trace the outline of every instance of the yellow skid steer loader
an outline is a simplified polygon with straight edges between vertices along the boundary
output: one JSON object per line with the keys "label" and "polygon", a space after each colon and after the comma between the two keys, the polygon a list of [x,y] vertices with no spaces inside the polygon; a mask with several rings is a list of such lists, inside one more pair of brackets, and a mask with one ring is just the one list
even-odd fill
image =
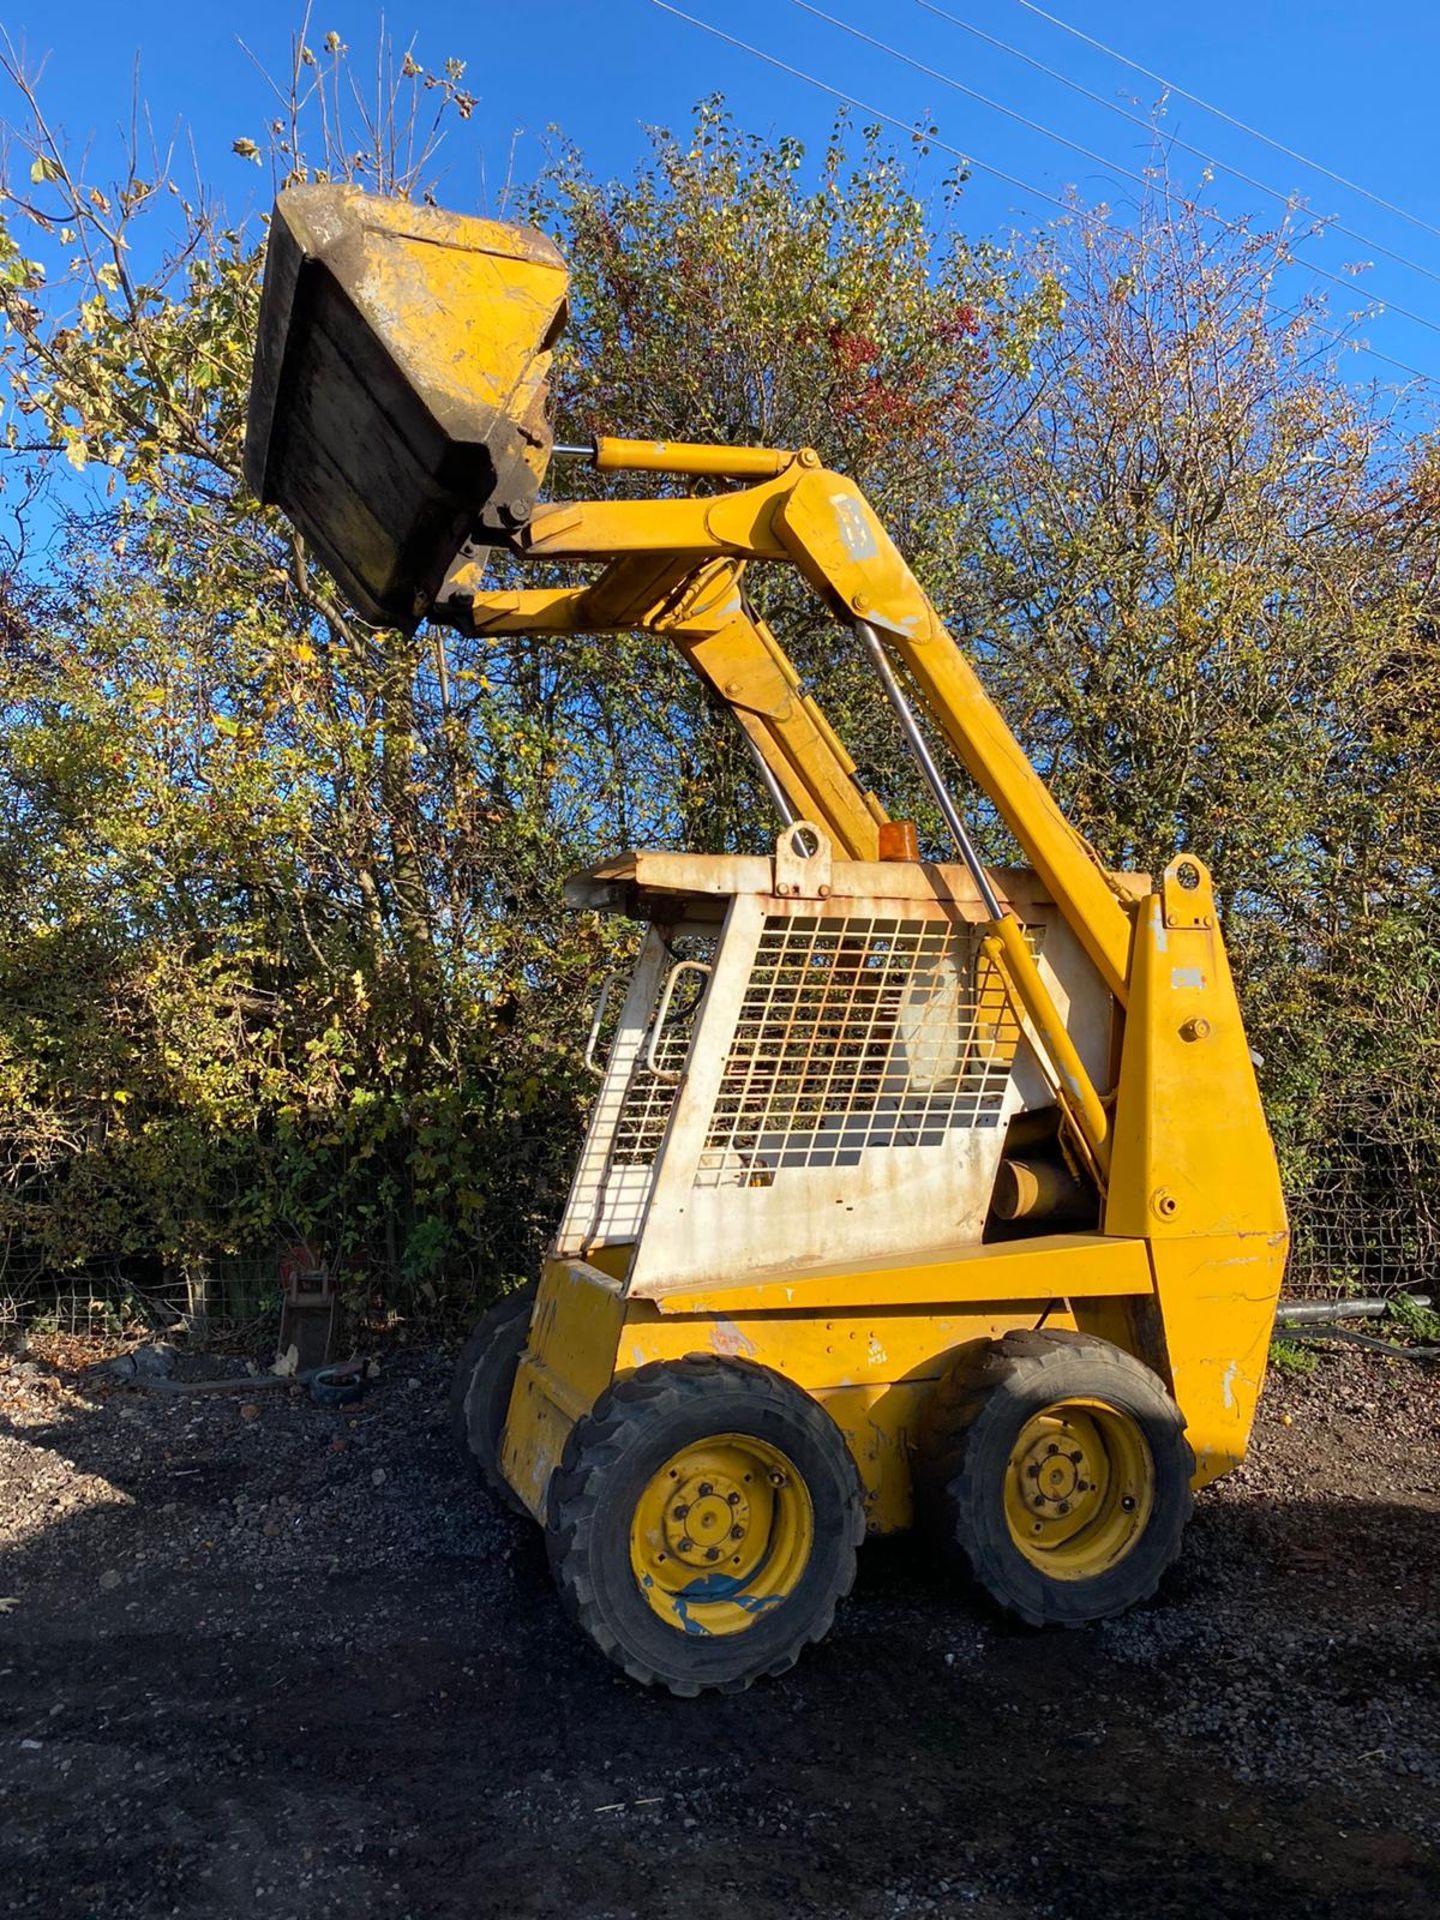
{"label": "yellow skid steer loader", "polygon": [[[461,1443],[494,1493],[544,1526],[563,1603],[596,1645],[635,1679],[687,1696],[781,1672],[828,1629],[865,1535],[926,1523],[997,1603],[1031,1625],[1090,1623],[1148,1598],[1179,1550],[1193,1491],[1238,1465],[1251,1429],[1288,1242],[1281,1188],[1205,866],[1185,851],[1151,878],[1105,871],[1070,827],[858,488],[808,451],[604,439],[553,450],[543,409],[549,354],[565,318],[566,268],[543,235],[321,185],[282,193],[272,223],[247,444],[250,485],[288,513],[368,620],[409,630],[424,617],[483,634],[664,633],[737,718],[780,819],[773,850],[744,856],[633,851],[569,881],[574,907],[629,916],[645,929],[629,984],[598,1010],[588,1043],[598,1091],[567,1205],[536,1286],[491,1309],[463,1352],[452,1405]],[[766,567],[793,567],[868,657],[955,843],[955,864],[921,862],[913,832],[871,793],[749,596]],[[1006,871],[982,864],[928,745],[926,724],[941,731],[1031,863]],[[672,497],[540,500],[555,452],[612,472],[675,475]],[[476,547],[584,568],[582,583],[486,592]]]}

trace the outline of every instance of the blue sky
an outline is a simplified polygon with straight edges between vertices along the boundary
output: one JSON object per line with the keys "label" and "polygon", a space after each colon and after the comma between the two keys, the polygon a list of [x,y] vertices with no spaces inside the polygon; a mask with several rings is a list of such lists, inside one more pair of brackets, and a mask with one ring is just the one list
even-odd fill
{"label": "blue sky", "polygon": [[[480,103],[466,138],[450,148],[443,196],[458,207],[475,206],[503,175],[513,134],[522,172],[538,165],[544,126],[558,122],[601,172],[626,172],[643,152],[646,123],[682,124],[697,97],[722,89],[744,125],[820,140],[835,102],[638,0],[464,0],[317,6],[311,39],[334,27],[357,50],[372,45],[380,19],[428,65],[459,55]],[[1047,10],[1440,229],[1440,184],[1433,133],[1440,8],[1425,0],[1361,7],[1311,0],[1210,0],[1208,7],[1164,8],[1132,0],[1047,0]],[[5,25],[32,60],[49,53],[44,98],[73,141],[93,140],[103,158],[127,113],[134,56],[157,129],[191,121],[203,169],[237,206],[269,197],[260,175],[229,151],[235,136],[261,137],[265,84],[238,42],[271,67],[281,67],[301,9],[285,0],[251,0],[244,7],[172,0],[72,0],[63,8],[10,0]],[[945,140],[1029,184],[1029,193],[977,172],[963,206],[967,225],[975,232],[1044,223],[1055,212],[1040,195],[1068,189],[1120,205],[1134,190],[1123,178],[854,40],[786,0],[680,0],[676,3],[906,122],[928,114]],[[1171,133],[1351,226],[1364,241],[1331,234],[1305,251],[1333,273],[1370,258],[1375,270],[1330,293],[1337,314],[1380,298],[1390,306],[1363,329],[1375,347],[1440,379],[1440,305],[1440,238],[1351,193],[1173,96],[1164,122]],[[907,0],[816,0],[816,5],[1127,168],[1145,164],[1145,134]],[[1130,110],[1146,113],[1160,89],[1011,0],[937,0],[954,13]],[[1209,196],[1228,212],[1279,210],[1261,192],[1220,175]],[[1357,357],[1355,377],[1399,378],[1395,368]],[[1174,176],[1192,180],[1201,163],[1177,153]],[[1429,270],[1432,278],[1382,257],[1381,246]]]}

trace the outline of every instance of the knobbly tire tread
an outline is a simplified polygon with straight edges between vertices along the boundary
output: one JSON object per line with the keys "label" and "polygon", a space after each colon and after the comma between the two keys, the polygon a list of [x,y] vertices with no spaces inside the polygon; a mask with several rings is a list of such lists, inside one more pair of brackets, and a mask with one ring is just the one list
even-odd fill
{"label": "knobbly tire tread", "polygon": [[[859,1476],[844,1440],[823,1407],[784,1377],[745,1359],[696,1354],[671,1362],[652,1361],[614,1383],[572,1430],[548,1490],[546,1540],[562,1609],[599,1650],[637,1682],[689,1698],[708,1690],[735,1693],[792,1669],[804,1649],[829,1633],[838,1602],[851,1592],[866,1521]],[[629,1557],[629,1504],[607,1517],[604,1483],[638,1447],[651,1455],[656,1469],[677,1449],[715,1432],[745,1431],[745,1415],[774,1417],[776,1410],[794,1426],[788,1439],[769,1434],[805,1476],[815,1511],[815,1550],[797,1592],[744,1634],[694,1639],[665,1625],[635,1588]],[[814,1474],[795,1457],[795,1444],[807,1438],[820,1463],[834,1473],[830,1516],[823,1510]],[[638,1622],[636,1637],[678,1657],[672,1664],[623,1639],[610,1617],[617,1601]],[[734,1672],[681,1670],[680,1655],[703,1668],[715,1649],[730,1653]],[[788,1637],[761,1653],[772,1625],[788,1625]],[[823,1550],[835,1561],[827,1578],[821,1560]],[[810,1604],[796,1611],[803,1594]]]}
{"label": "knobbly tire tread", "polygon": [[[998,1340],[974,1341],[958,1351],[932,1393],[919,1431],[915,1476],[919,1516],[936,1543],[963,1561],[972,1579],[998,1607],[1031,1626],[1079,1627],[1117,1615],[1153,1597],[1162,1577],[1177,1556],[1193,1502],[1190,1484],[1194,1463],[1182,1414],[1157,1375],[1136,1358],[1099,1337],[1065,1329],[1011,1331]],[[1091,1581],[1050,1579],[1026,1560],[1010,1538],[1003,1502],[1004,1475],[1014,1439],[1031,1416],[1058,1400],[1089,1396],[1107,1399],[1137,1418],[1149,1442],[1156,1473],[1155,1509],[1144,1533],[1123,1559]]]}
{"label": "knobbly tire tread", "polygon": [[478,1482],[503,1506],[519,1515],[527,1510],[499,1471],[499,1448],[515,1374],[536,1297],[534,1284],[508,1295],[491,1307],[474,1326],[458,1358],[449,1394],[449,1424],[453,1443]]}

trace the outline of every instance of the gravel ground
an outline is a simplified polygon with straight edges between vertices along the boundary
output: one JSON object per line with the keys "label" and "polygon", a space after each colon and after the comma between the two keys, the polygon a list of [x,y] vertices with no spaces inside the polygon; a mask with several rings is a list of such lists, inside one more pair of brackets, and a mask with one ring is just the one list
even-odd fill
{"label": "gravel ground", "polygon": [[1269,1386],[1250,1463],[1200,1499],[1183,1559],[1147,1610],[1084,1633],[1034,1635],[998,1622],[907,1543],[872,1544],[833,1635],[790,1676],[740,1697],[681,1702],[640,1692],[598,1659],[558,1615],[536,1529],[495,1511],[465,1479],[444,1436],[444,1360],[399,1355],[357,1408],[327,1412],[287,1389],[198,1397],[78,1384],[46,1362],[0,1362],[0,1870],[7,1912],[47,1916],[564,1916],[566,1920],[785,1920],[967,1915],[983,1920],[1152,1920],[1158,1915],[1434,1916],[1440,1909],[1440,1372],[1349,1350],[1325,1353],[1315,1374]]}

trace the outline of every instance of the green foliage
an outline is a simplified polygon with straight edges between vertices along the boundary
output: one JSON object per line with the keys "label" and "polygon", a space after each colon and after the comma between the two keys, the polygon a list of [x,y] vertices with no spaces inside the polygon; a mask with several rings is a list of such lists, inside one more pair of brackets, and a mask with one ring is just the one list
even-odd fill
{"label": "green foliage", "polygon": [[1409,1338],[1414,1344],[1440,1346],[1440,1314],[1432,1308],[1421,1305],[1417,1299],[1407,1294],[1398,1294],[1389,1303],[1389,1317]]}
{"label": "green foliage", "polygon": [[[937,231],[935,211],[916,200],[905,164],[883,145],[878,129],[840,125],[813,163],[797,141],[745,134],[716,100],[708,100],[685,135],[656,130],[652,158],[627,181],[596,182],[578,153],[562,143],[523,204],[524,216],[556,233],[572,269],[572,319],[559,351],[553,385],[560,438],[600,433],[815,448],[828,464],[857,478],[906,551],[924,556],[953,503],[980,474],[987,417],[1011,400],[1058,305],[1058,286],[1047,268],[1027,280],[1009,250]],[[750,845],[771,823],[731,717],[712,710],[667,646],[643,639],[599,661],[599,685],[622,688],[631,790],[666,796],[666,811],[642,823],[647,835],[697,846]],[[859,763],[884,767],[892,806],[939,834],[929,799],[913,775],[867,664],[795,578],[758,573],[750,586]],[[659,692],[662,727],[627,695],[636,684]]]}
{"label": "green foliage", "polygon": [[[64,545],[52,575],[16,566],[8,583],[0,760],[0,879],[8,937],[0,948],[0,1228],[13,1250],[54,1269],[149,1257],[188,1272],[218,1254],[306,1238],[328,1250],[359,1296],[414,1314],[529,1267],[567,1172],[582,1109],[577,1006],[611,947],[609,931],[560,917],[559,880],[604,841],[600,796],[582,791],[572,765],[585,743],[559,696],[562,664],[450,638],[409,642],[355,622],[290,529],[245,497],[239,472],[260,266],[259,240],[155,183],[103,189],[74,174],[32,101],[31,146],[48,157],[41,210],[27,185],[8,196],[6,221],[29,220],[46,255],[0,289],[8,331],[1,349],[12,450],[48,442],[71,469],[112,474],[99,506],[83,512],[58,494]],[[421,184],[398,160],[427,149],[401,112],[349,139],[330,90],[320,166],[404,190]],[[397,88],[465,112],[455,70],[433,79],[408,60]],[[274,137],[279,177],[302,177],[303,101]]]}
{"label": "green foliage", "polygon": [[1271,1343],[1269,1349],[1269,1364],[1277,1372],[1288,1377],[1301,1378],[1315,1373],[1320,1365],[1319,1357],[1313,1348],[1299,1341],[1279,1339]]}
{"label": "green foliage", "polygon": [[1211,864],[1291,1193],[1307,1208],[1340,1156],[1353,1193],[1386,1213],[1385,1190],[1407,1193],[1411,1221],[1430,1219],[1421,1197],[1440,1169],[1432,1061],[1440,1036],[1436,851],[1440,812],[1440,733],[1433,691],[1440,655],[1434,583],[1440,550],[1435,448],[1393,397],[1344,384],[1314,306],[1284,304],[1277,288],[1291,236],[1251,232],[1157,197],[1124,233],[1088,220],[1049,238],[1042,252],[1065,295],[1055,328],[1040,340],[1023,412],[990,421],[988,481],[957,510],[984,523],[983,546],[957,538],[930,579],[954,625],[973,631],[987,681],[1071,815],[1111,864],[1153,869],[1185,847]]}
{"label": "green foliage", "polygon": [[[0,420],[14,523],[59,528],[50,565],[17,545],[0,579],[0,1235],[49,1269],[156,1259],[180,1268],[304,1236],[329,1250],[358,1296],[401,1314],[431,1314],[530,1269],[563,1192],[585,1106],[585,1007],[626,934],[562,911],[564,873],[624,844],[755,846],[772,826],[735,732],[666,649],[642,636],[516,641],[375,632],[356,619],[290,528],[244,495],[240,457],[263,237],[138,151],[121,182],[93,181],[53,134],[32,88],[17,74],[16,178],[0,194]],[[1075,819],[1110,863],[1155,868],[1183,845],[1214,865],[1292,1193],[1308,1195],[1341,1153],[1357,1191],[1425,1193],[1436,1174],[1437,898],[1440,452],[1397,411],[1339,379],[1310,310],[1278,302],[1289,235],[1228,228],[1157,199],[1122,236],[1082,212],[1039,239],[996,245],[960,236],[956,192],[930,207],[875,130],[840,125],[823,154],[744,134],[713,100],[623,181],[599,182],[563,143],[513,207],[556,233],[572,265],[574,322],[556,363],[558,436],[603,432],[810,446],[861,481]],[[388,86],[352,89],[343,45],[297,52],[264,143],[238,129],[231,167],[428,193],[438,140],[461,133],[473,104],[458,67],[392,61]],[[797,581],[754,582],[812,688],[890,805],[943,845],[860,655]],[[992,856],[1011,851],[986,807],[975,806]]]}

